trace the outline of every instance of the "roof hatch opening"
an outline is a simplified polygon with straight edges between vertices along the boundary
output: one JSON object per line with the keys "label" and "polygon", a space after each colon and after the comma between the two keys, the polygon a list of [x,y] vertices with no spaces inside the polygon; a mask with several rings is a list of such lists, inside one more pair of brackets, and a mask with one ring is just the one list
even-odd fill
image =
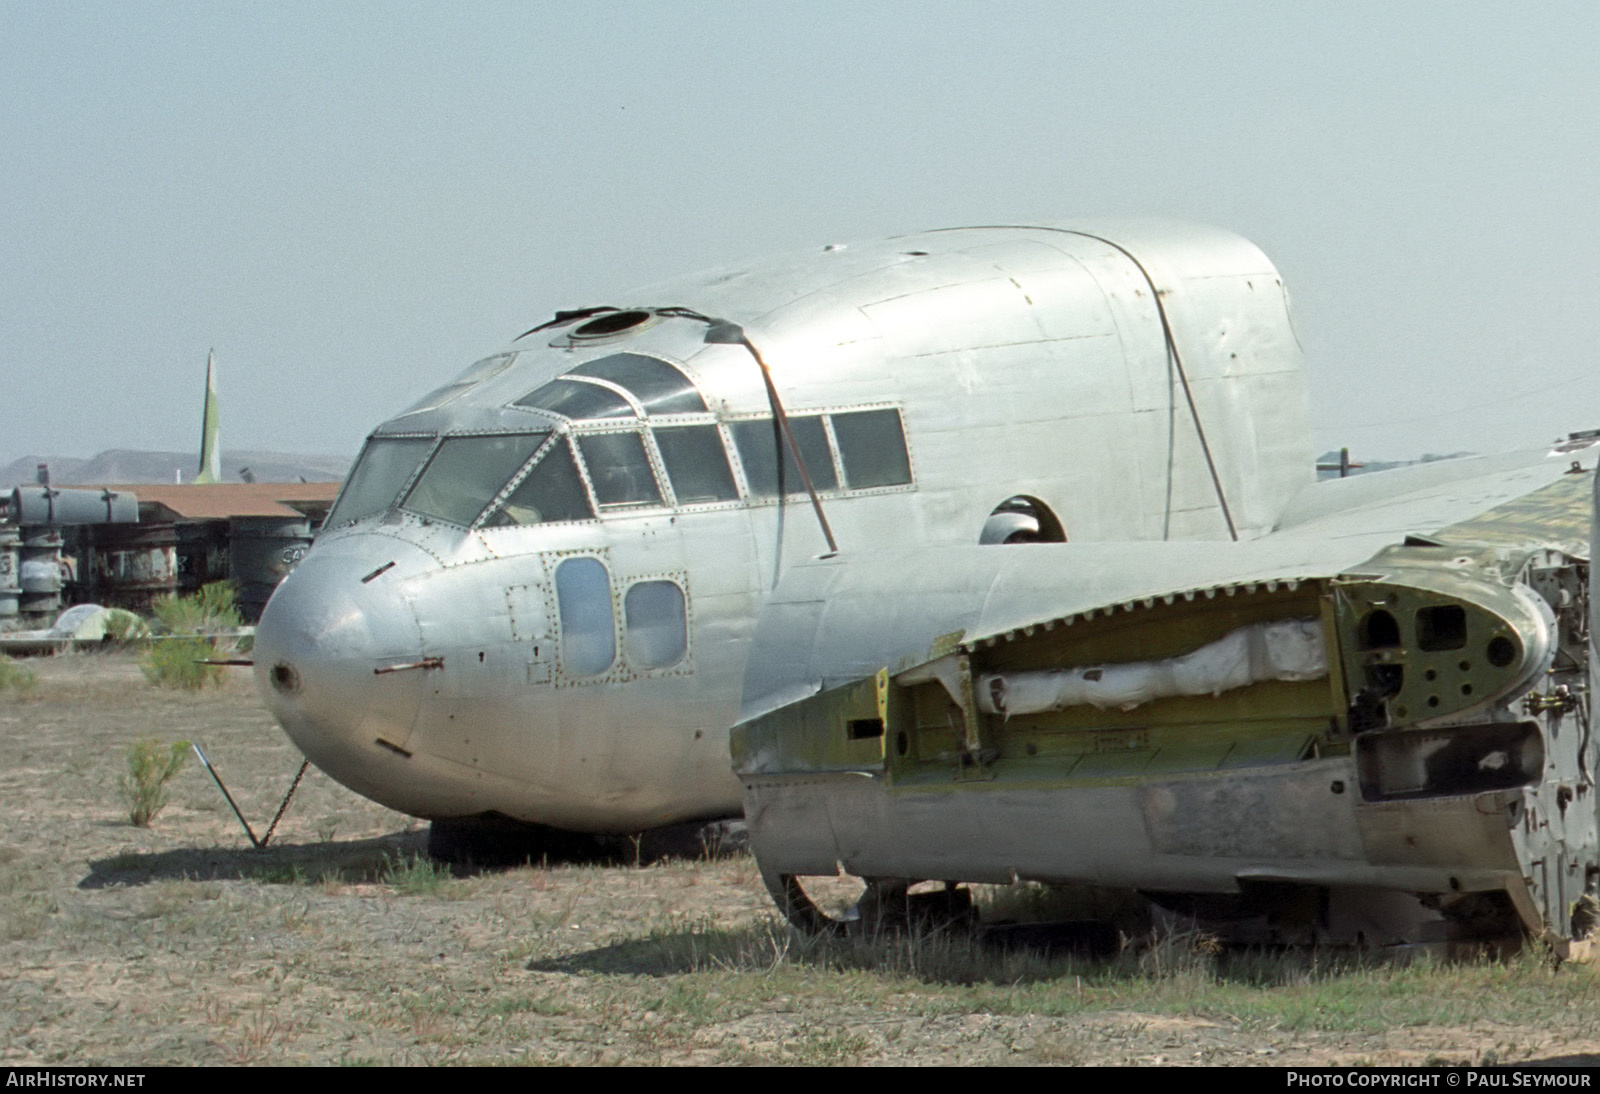
{"label": "roof hatch opening", "polygon": [[645,323],[653,317],[650,312],[639,310],[623,310],[606,313],[589,320],[576,327],[570,332],[569,336],[573,341],[608,337],[631,329]]}

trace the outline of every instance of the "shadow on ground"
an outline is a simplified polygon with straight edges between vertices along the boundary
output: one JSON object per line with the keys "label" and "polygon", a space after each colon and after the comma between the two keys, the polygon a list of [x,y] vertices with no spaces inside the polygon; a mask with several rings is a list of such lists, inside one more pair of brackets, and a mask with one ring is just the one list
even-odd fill
{"label": "shadow on ground", "polygon": [[1101,924],[1088,931],[1080,923],[1035,923],[1022,929],[947,927],[934,929],[888,930],[865,936],[850,934],[807,937],[776,920],[734,928],[708,926],[653,933],[647,938],[623,940],[591,949],[528,962],[528,971],[672,976],[711,969],[761,971],[786,962],[830,968],[900,969],[933,981],[968,984],[985,981],[1001,983],[1055,977],[1068,967],[1084,967],[1083,962],[1108,962],[1112,955],[1102,943]]}
{"label": "shadow on ground", "polygon": [[[186,848],[152,853],[128,852],[90,862],[90,873],[78,883],[80,889],[138,885],[161,880],[253,880],[269,882],[309,882],[332,875],[349,882],[377,879],[399,864],[425,859],[458,878],[498,872],[534,864],[648,865],[672,859],[717,857],[744,853],[742,821],[733,836],[727,835],[728,822],[680,825],[631,837],[591,836],[508,822],[434,822],[430,827],[362,840],[269,845],[265,848]],[[707,829],[713,829],[715,842],[708,842]]]}
{"label": "shadow on ground", "polygon": [[626,974],[659,977],[681,975],[711,968],[767,968],[782,960],[789,948],[787,927],[775,926],[770,931],[755,927],[735,929],[709,928],[656,933],[645,939],[629,939],[587,950],[529,962],[525,969],[537,972]]}
{"label": "shadow on ground", "polygon": [[373,879],[392,863],[426,855],[427,835],[425,829],[360,840],[271,845],[265,848],[187,848],[151,853],[124,853],[91,862],[89,874],[79,882],[78,888],[91,890],[115,886],[131,886],[166,880],[254,880],[270,882],[313,880],[333,874],[348,880]]}

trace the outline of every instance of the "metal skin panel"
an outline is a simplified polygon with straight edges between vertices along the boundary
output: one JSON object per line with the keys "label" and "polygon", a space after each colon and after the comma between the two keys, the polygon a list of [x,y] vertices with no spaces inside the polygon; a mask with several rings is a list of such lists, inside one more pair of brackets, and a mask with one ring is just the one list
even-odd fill
{"label": "metal skin panel", "polygon": [[[1000,787],[981,794],[923,793],[889,797],[873,777],[851,773],[749,782],[752,847],[763,868],[804,875],[832,875],[837,869],[864,878],[903,876],[906,862],[917,862],[920,877],[1000,884],[1025,880],[1203,893],[1237,893],[1241,880],[1266,880],[1415,890],[1492,889],[1517,881],[1517,866],[1503,818],[1495,817],[1498,853],[1481,866],[1467,868],[1449,855],[1385,861],[1368,857],[1360,803],[1327,791],[1332,782],[1352,777],[1346,761],[1322,761],[1245,780],[1214,778],[1043,795]],[[1483,817],[1470,804],[1436,811],[1435,832],[1457,831],[1456,845],[1482,840]],[[1235,815],[1233,828],[1222,825],[1228,809],[1197,814],[1212,822],[1194,831],[1188,809],[1236,799],[1238,809],[1280,819],[1268,824]],[[1479,822],[1461,832],[1463,818]]]}
{"label": "metal skin panel", "polygon": [[[1183,224],[1132,222],[1060,227],[995,226],[934,232],[783,257],[610,296],[623,307],[683,307],[738,323],[763,356],[789,415],[885,406],[899,410],[914,479],[910,487],[827,491],[822,499],[844,558],[907,546],[975,544],[991,510],[1017,493],[1037,498],[1058,515],[1074,545],[1230,535],[1188,402],[1192,395],[1240,537],[1262,535],[1312,476],[1301,358],[1272,265],[1249,243],[1221,230]],[[726,505],[624,508],[587,521],[471,529],[393,509],[323,532],[268,605],[257,638],[257,679],[281,723],[319,766],[368,796],[427,818],[488,811],[553,826],[611,833],[739,811],[740,789],[727,764],[728,728],[737,720],[759,608],[788,571],[828,550],[804,496],[781,503],[748,498]],[[575,366],[619,351],[658,356],[684,371],[718,421],[772,414],[760,371],[744,346],[706,343],[707,325],[693,318],[655,316],[635,329],[585,343],[574,320],[517,339],[506,367],[466,378],[448,400],[379,424],[375,435],[448,435],[590,428],[512,404]],[[622,655],[610,670],[583,681],[565,680],[548,647],[535,652],[515,613],[552,580],[546,561],[568,551],[606,558],[617,620],[628,583],[667,573],[686,575],[689,659],[672,670],[636,672]],[[1186,394],[1162,329],[1160,299],[1192,390]],[[828,609],[846,627],[854,608],[840,601]],[[553,591],[545,603],[552,632],[559,614]],[[348,616],[342,628],[326,624],[329,609]]]}

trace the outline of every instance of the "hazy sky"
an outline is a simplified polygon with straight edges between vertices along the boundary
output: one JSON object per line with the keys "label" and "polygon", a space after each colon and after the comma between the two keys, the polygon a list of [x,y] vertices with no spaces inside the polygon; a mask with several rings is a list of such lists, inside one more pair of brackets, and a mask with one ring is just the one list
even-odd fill
{"label": "hazy sky", "polygon": [[560,307],[609,301],[619,288],[767,253],[935,227],[1101,215],[1170,215],[1228,226],[1258,242],[1286,276],[1310,367],[1318,450],[1344,444],[1369,457],[1532,445],[1600,422],[1595,320],[1600,234],[1600,4],[1421,3],[625,3],[0,3],[0,407],[0,461],[28,453],[87,455],[108,447],[195,448],[206,349],[219,352],[225,446],[353,453],[371,425]]}

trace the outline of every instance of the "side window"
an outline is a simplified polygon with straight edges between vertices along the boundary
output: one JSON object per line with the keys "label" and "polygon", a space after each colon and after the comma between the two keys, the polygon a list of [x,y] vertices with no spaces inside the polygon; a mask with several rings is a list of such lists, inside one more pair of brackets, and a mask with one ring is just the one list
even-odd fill
{"label": "side window", "polygon": [[598,503],[603,506],[620,505],[661,505],[661,495],[639,433],[580,434],[578,441]]}
{"label": "side window", "polygon": [[720,433],[715,425],[656,428],[654,435],[673,491],[679,505],[737,500],[738,495]]}
{"label": "side window", "polygon": [[608,571],[599,558],[580,556],[563,560],[555,570],[555,583],[559,611],[561,660],[564,671],[576,676],[593,676],[606,672],[616,659],[615,630]]}
{"label": "side window", "polygon": [[681,661],[687,652],[687,623],[684,591],[675,581],[653,580],[634,583],[624,597],[624,620],[625,650],[630,666],[642,669],[656,669],[669,667]]}
{"label": "side window", "polygon": [[832,423],[843,466],[844,477],[848,488],[859,489],[910,484],[912,478],[899,411],[891,409],[832,414]]}
{"label": "side window", "polygon": [[[782,450],[783,462],[784,492],[788,495],[805,494],[805,488],[787,441],[776,438],[773,419],[733,422],[734,437],[752,495],[771,499],[778,495],[777,450]],[[831,453],[820,416],[789,417],[789,423],[815,488],[820,492],[835,489],[837,484]]]}

